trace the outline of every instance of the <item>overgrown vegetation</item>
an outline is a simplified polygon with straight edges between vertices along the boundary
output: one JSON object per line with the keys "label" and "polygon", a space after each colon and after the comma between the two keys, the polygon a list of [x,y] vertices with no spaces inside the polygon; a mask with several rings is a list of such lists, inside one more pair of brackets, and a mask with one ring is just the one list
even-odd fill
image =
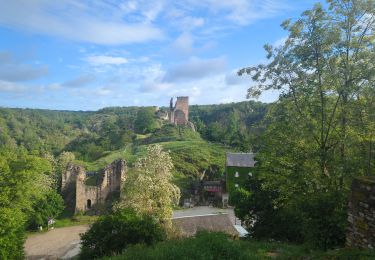
{"label": "overgrown vegetation", "polygon": [[58,215],[62,209],[62,199],[52,187],[53,179],[51,169],[51,165],[48,160],[34,155],[28,155],[25,149],[21,149],[15,150],[11,148],[6,149],[2,147],[0,150],[0,259],[23,259],[23,248],[26,232],[25,228],[28,224],[32,227],[40,225],[46,226],[46,218]]}
{"label": "overgrown vegetation", "polygon": [[[374,83],[375,68],[371,65],[375,57],[374,51],[375,14],[374,1],[351,1],[333,0],[325,6],[317,4],[310,10],[305,11],[297,21],[286,20],[282,25],[289,34],[284,44],[277,47],[265,46],[269,63],[240,70],[238,74],[249,73],[257,84],[249,89],[249,96],[257,96],[265,90],[273,89],[281,92],[279,101],[271,105],[263,123],[268,128],[261,135],[262,140],[257,155],[258,164],[255,177],[250,180],[245,190],[239,190],[236,195],[238,199],[233,201],[241,218],[249,223],[249,228],[255,237],[282,239],[287,241],[302,242],[324,249],[344,246],[347,207],[350,185],[354,176],[369,175],[374,173],[375,166],[374,153],[375,92]],[[250,224],[252,219],[256,221],[252,228]]]}
{"label": "overgrown vegetation", "polygon": [[158,243],[152,246],[148,246],[140,244],[127,248],[120,256],[104,258],[113,260],[128,259],[156,259],[160,260],[165,259],[200,259],[204,260],[209,259],[269,259],[275,258],[280,259],[373,259],[375,256],[374,252],[362,250],[334,250],[326,252],[312,250],[307,247],[293,245],[277,242],[270,242],[251,240],[234,240],[230,238],[225,234],[221,233],[217,233],[199,232],[195,237],[168,241]]}
{"label": "overgrown vegetation", "polygon": [[133,168],[128,174],[120,200],[116,206],[116,208],[129,208],[138,214],[147,214],[152,216],[162,225],[167,229],[170,229],[172,225],[171,220],[173,213],[173,207],[178,205],[180,198],[180,189],[172,183],[172,173],[173,163],[168,152],[163,151],[161,145],[149,145],[146,156],[138,159]]}
{"label": "overgrown vegetation", "polygon": [[81,236],[82,243],[80,257],[82,259],[95,259],[106,255],[109,256],[120,253],[132,244],[144,244],[148,246],[165,239],[165,234],[163,229],[153,217],[149,215],[140,215],[129,209],[123,209],[101,217],[94,223],[86,233]]}

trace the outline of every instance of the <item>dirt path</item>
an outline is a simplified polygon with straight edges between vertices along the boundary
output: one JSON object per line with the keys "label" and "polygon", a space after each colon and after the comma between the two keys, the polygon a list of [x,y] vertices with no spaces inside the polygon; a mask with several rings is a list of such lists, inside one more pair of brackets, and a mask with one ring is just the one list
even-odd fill
{"label": "dirt path", "polygon": [[78,254],[80,245],[80,238],[79,234],[85,232],[89,227],[85,225],[80,226],[75,226],[63,228],[59,228],[49,231],[45,233],[29,235],[27,239],[25,245],[25,250],[27,258],[32,260],[37,259],[69,259]]}

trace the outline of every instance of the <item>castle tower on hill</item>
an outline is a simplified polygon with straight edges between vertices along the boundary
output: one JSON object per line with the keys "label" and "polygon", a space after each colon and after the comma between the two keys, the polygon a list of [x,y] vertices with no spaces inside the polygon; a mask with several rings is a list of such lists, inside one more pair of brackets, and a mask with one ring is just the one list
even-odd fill
{"label": "castle tower on hill", "polygon": [[168,114],[168,119],[170,123],[177,125],[187,125],[189,122],[189,117],[188,119],[189,113],[189,97],[185,96],[186,97],[177,97],[177,99],[175,104],[173,107],[173,98],[171,98],[170,103],[170,108]]}

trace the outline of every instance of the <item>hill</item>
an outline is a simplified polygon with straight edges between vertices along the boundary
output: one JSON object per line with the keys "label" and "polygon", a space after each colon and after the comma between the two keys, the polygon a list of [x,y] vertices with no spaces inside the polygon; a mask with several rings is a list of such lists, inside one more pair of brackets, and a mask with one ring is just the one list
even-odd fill
{"label": "hill", "polygon": [[178,127],[169,124],[158,118],[154,107],[115,107],[86,112],[78,111],[61,111],[30,109],[18,109],[0,108],[0,146],[24,147],[31,153],[42,156],[50,154],[56,157],[64,151],[69,151],[75,154],[76,163],[83,165],[89,171],[98,171],[116,159],[121,158],[125,159],[130,168],[139,157],[144,155],[148,144],[160,144],[170,153],[174,166],[174,181],[181,189],[183,193],[189,193],[194,186],[202,180],[216,179],[223,177],[226,151],[253,149],[254,134],[261,130],[257,126],[262,119],[266,111],[267,105],[257,102],[250,101],[237,103],[218,105],[190,106],[190,120],[195,124],[197,132],[188,127]]}
{"label": "hill", "polygon": [[[22,146],[29,150],[40,154],[49,153],[57,155],[64,151],[72,151],[79,159],[87,162],[96,160],[107,155],[109,151],[114,151],[122,148],[140,139],[136,134],[148,134],[153,133],[153,135],[140,144],[177,140],[181,139],[176,131],[172,127],[160,129],[163,124],[153,113],[155,107],[113,107],[99,110],[86,112],[78,111],[62,111],[31,109],[22,109],[0,108],[0,145],[17,146]],[[252,145],[253,135],[262,130],[257,127],[258,122],[264,117],[268,105],[258,102],[249,101],[245,102],[217,105],[190,106],[190,119],[195,125],[202,138],[209,141],[218,142],[245,150],[254,149]],[[137,124],[137,116],[140,111],[147,111],[155,117],[151,129],[138,129]],[[183,139],[200,139],[196,134],[186,132]]]}

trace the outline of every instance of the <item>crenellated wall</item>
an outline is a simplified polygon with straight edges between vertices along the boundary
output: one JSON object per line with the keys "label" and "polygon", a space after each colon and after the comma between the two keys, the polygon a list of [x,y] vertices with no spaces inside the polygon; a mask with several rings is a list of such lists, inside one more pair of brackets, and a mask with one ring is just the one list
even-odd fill
{"label": "crenellated wall", "polygon": [[375,176],[367,176],[365,177],[358,177],[353,180],[351,188],[351,195],[349,203],[348,216],[348,225],[346,237],[346,246],[351,247],[366,248],[371,249],[375,248]]}

